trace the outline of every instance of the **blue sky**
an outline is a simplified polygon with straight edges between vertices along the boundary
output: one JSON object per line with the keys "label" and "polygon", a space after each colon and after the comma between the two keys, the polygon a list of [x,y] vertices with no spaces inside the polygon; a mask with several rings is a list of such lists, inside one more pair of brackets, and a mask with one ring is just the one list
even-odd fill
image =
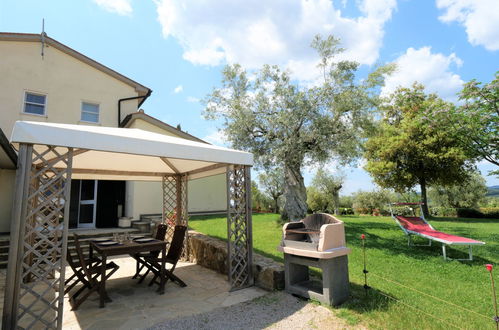
{"label": "blue sky", "polygon": [[[224,64],[237,62],[250,69],[256,69],[265,63],[279,64],[292,70],[294,79],[305,84],[314,80],[317,74],[315,67],[317,59],[309,44],[315,34],[332,34],[341,38],[346,51],[344,57],[361,62],[360,79],[377,64],[396,62],[399,70],[388,79],[382,93],[388,93],[400,85],[409,85],[416,80],[426,85],[429,92],[435,92],[445,99],[454,101],[463,83],[474,78],[488,83],[499,68],[499,0],[438,0],[434,1],[400,0],[308,0],[297,1],[287,0],[209,0],[184,1],[162,0],[128,0],[14,1],[0,0],[0,31],[37,33],[41,32],[41,20],[45,17],[45,29],[49,36],[153,89],[153,95],[142,105],[147,113],[173,125],[181,124],[182,129],[216,144],[223,143],[215,122],[205,121],[201,115],[203,108],[199,101],[220,84],[220,71]],[[346,178],[343,193],[374,189],[369,177],[361,168],[343,168]],[[486,176],[488,185],[499,185],[499,178]],[[485,175],[494,166],[481,163],[479,167]],[[308,184],[311,176],[309,172],[305,177]]]}

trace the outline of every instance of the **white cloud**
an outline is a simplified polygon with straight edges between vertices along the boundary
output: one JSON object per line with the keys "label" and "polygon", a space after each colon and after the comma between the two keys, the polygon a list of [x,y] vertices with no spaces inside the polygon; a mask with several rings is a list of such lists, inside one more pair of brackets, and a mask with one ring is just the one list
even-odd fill
{"label": "white cloud", "polygon": [[284,65],[293,69],[295,77],[301,80],[309,80],[317,74],[316,64],[317,58],[315,51],[309,47],[315,34],[327,35],[332,34],[342,39],[342,46],[347,49],[343,57],[369,65],[377,61],[384,34],[384,23],[389,20],[396,5],[396,0],[381,1],[375,0],[360,0],[358,5],[361,15],[355,18],[344,17],[339,9],[329,0],[278,0],[272,1],[248,0],[243,2],[227,0],[195,1],[179,0],[156,0],[158,19],[161,24],[164,37],[175,37],[184,49],[183,58],[198,65],[215,65],[238,62],[248,69],[258,68],[265,63]]}
{"label": "white cloud", "polygon": [[200,101],[200,99],[192,96],[188,96],[186,99],[187,102],[194,103],[199,103]]}
{"label": "white cloud", "polygon": [[468,37],[468,41],[473,45],[480,45],[491,51],[499,50],[499,1],[495,0],[437,0],[436,4],[439,9],[443,9],[444,13],[439,18],[442,22],[449,23],[454,21],[459,23],[464,26]]}
{"label": "white cloud", "polygon": [[204,140],[215,145],[224,146],[227,144],[227,140],[225,135],[222,131],[218,130],[219,131],[214,131],[203,138],[201,139]]}
{"label": "white cloud", "polygon": [[394,91],[398,86],[409,87],[416,81],[423,84],[426,88],[426,92],[432,92],[436,93],[441,97],[448,100],[455,101],[457,92],[461,89],[464,82],[460,76],[451,71],[452,66],[461,67],[462,61],[453,53],[447,56],[440,53],[431,53],[431,47],[423,47],[419,49],[408,48],[405,54],[401,55],[395,62],[397,65],[397,71],[387,78],[381,94],[385,96]]}
{"label": "white cloud", "polygon": [[183,87],[182,85],[178,85],[178,86],[174,88],[173,93],[177,94],[183,91]]}
{"label": "white cloud", "polygon": [[130,16],[133,12],[131,4],[131,0],[93,0],[97,5],[106,10],[110,12],[125,16]]}

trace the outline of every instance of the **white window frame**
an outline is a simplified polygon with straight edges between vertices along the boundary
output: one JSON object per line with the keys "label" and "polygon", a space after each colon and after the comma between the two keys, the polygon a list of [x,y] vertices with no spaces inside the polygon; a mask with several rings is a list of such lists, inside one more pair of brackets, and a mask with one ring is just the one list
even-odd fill
{"label": "white window frame", "polygon": [[[36,116],[46,117],[47,115],[47,110],[48,96],[46,93],[35,91],[29,90],[25,90],[23,94],[22,110],[22,114]],[[45,102],[43,105],[44,106],[43,111],[44,109],[43,114],[32,113],[30,112],[26,112],[26,105],[27,103],[37,105],[41,105],[43,104],[38,103],[30,102],[27,101],[27,94],[31,94],[45,97]]]}
{"label": "white window frame", "polygon": [[[81,101],[80,114],[80,122],[96,124],[100,124],[100,103],[98,102],[83,100]],[[86,111],[83,110],[83,106],[84,104],[88,104],[92,105],[97,106],[98,110],[97,115],[97,122],[85,120],[83,119],[83,115],[84,111],[86,113],[96,114],[94,112],[90,112]]]}

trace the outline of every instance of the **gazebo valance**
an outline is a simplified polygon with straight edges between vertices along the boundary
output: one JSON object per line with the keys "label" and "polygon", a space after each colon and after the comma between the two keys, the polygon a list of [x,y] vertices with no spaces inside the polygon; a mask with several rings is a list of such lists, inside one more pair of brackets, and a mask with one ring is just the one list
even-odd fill
{"label": "gazebo valance", "polygon": [[[187,174],[191,178],[197,178],[225,172],[226,165],[231,164],[247,166],[253,165],[253,154],[245,152],[137,129],[104,127],[49,123],[19,121],[14,124],[11,141],[18,150],[19,143],[33,144],[35,149],[39,146],[47,145],[74,148],[72,166],[72,178],[77,179],[92,179],[129,180],[133,176],[133,180],[160,181],[164,175]],[[66,165],[62,162],[53,165],[57,168],[61,168]],[[49,154],[44,158],[50,158]]]}

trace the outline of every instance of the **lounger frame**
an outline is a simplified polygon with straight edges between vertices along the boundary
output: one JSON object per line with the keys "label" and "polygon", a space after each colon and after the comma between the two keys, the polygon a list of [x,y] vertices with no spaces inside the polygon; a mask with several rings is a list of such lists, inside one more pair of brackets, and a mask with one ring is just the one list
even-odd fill
{"label": "lounger frame", "polygon": [[[421,212],[419,218],[427,225],[433,230],[435,230],[431,224],[427,222],[424,216],[422,208],[423,203],[389,203],[390,212],[392,217],[402,230],[408,237],[408,246],[432,246],[432,241],[438,242],[442,244],[442,253],[444,260],[473,261],[472,245],[484,245],[486,242],[478,242],[474,243],[466,242],[454,242],[438,238],[418,232],[409,230],[404,227],[399,221],[393,211],[392,205],[419,205]],[[468,258],[462,259],[452,258],[448,257],[446,249],[447,245],[463,245],[468,246]],[[428,244],[421,244],[417,245],[413,243],[412,234],[429,240]]]}

